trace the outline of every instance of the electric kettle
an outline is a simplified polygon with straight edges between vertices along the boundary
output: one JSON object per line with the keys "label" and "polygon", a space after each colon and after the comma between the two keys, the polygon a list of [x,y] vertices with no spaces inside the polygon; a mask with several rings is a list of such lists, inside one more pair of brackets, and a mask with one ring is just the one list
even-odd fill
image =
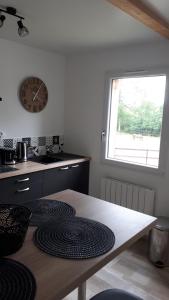
{"label": "electric kettle", "polygon": [[25,142],[17,142],[16,149],[17,160],[21,162],[23,162],[27,161],[27,143]]}

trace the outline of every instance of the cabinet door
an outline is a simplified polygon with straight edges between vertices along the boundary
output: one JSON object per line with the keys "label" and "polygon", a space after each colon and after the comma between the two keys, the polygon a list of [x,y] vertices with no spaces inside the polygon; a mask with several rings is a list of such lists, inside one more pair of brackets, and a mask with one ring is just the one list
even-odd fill
{"label": "cabinet door", "polygon": [[42,172],[38,172],[36,173],[32,173],[19,176],[13,177],[6,179],[0,180],[0,202],[3,203],[9,203],[24,204],[26,201],[42,197]]}
{"label": "cabinet door", "polygon": [[47,170],[45,173],[44,178],[43,192],[44,196],[61,191],[66,189],[70,189],[84,193],[88,194],[89,169],[89,162],[86,162],[78,164],[70,165],[54,169]]}
{"label": "cabinet door", "polygon": [[45,171],[43,187],[43,194],[44,196],[58,192],[67,188],[68,188],[69,184],[69,174],[70,170],[68,166],[63,166],[65,167],[51,169]]}
{"label": "cabinet door", "polygon": [[69,181],[70,189],[86,194],[88,194],[89,178],[89,163],[88,161],[83,163],[72,165],[70,166]]}

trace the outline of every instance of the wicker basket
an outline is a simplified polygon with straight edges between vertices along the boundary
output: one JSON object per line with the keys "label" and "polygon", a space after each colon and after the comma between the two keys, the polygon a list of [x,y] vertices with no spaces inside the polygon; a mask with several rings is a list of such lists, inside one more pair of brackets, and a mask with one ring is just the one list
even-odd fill
{"label": "wicker basket", "polygon": [[23,206],[11,204],[0,204],[0,257],[4,256],[9,255],[16,252],[22,245],[24,241],[27,230],[29,225],[29,221],[31,217],[31,211],[27,208]]}

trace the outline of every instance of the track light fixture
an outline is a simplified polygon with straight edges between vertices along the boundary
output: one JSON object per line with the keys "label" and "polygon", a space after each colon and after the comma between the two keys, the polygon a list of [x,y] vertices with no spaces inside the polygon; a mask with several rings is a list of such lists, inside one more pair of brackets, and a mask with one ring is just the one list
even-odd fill
{"label": "track light fixture", "polygon": [[4,15],[0,15],[0,29],[2,27],[6,18]]}
{"label": "track light fixture", "polygon": [[18,33],[20,37],[24,37],[28,35],[29,33],[29,31],[25,25],[24,27],[22,20],[23,20],[25,19],[21,16],[17,15],[17,10],[15,8],[11,7],[6,7],[6,9],[4,9],[0,8],[0,28],[2,27],[6,18],[4,14],[12,15],[14,17],[20,20],[17,22],[18,26]]}
{"label": "track light fixture", "polygon": [[22,22],[22,20],[21,20],[17,22],[18,26],[18,33],[20,37],[24,37],[29,34],[29,32],[27,28],[27,27],[24,26]]}

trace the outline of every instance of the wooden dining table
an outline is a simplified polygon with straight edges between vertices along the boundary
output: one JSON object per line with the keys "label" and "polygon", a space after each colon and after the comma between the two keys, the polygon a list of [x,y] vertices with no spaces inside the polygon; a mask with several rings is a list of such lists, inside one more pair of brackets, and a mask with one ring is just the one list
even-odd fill
{"label": "wooden dining table", "polygon": [[64,259],[51,256],[43,252],[36,247],[33,242],[33,234],[37,227],[29,227],[23,246],[17,253],[9,256],[9,257],[22,263],[28,267],[32,272],[36,280],[37,287],[35,299],[38,300],[59,300],[63,298],[75,289],[78,288],[78,300],[84,300],[85,298],[86,282],[91,276],[139,239],[147,233],[154,225],[156,221],[156,218],[98,199],[93,197],[70,190],[67,190],[45,197],[45,199],[59,200],[67,203],[73,206],[76,210],[76,215],[98,221],[108,226],[115,233],[115,243],[113,248],[105,254],[95,258],[85,259]]}

